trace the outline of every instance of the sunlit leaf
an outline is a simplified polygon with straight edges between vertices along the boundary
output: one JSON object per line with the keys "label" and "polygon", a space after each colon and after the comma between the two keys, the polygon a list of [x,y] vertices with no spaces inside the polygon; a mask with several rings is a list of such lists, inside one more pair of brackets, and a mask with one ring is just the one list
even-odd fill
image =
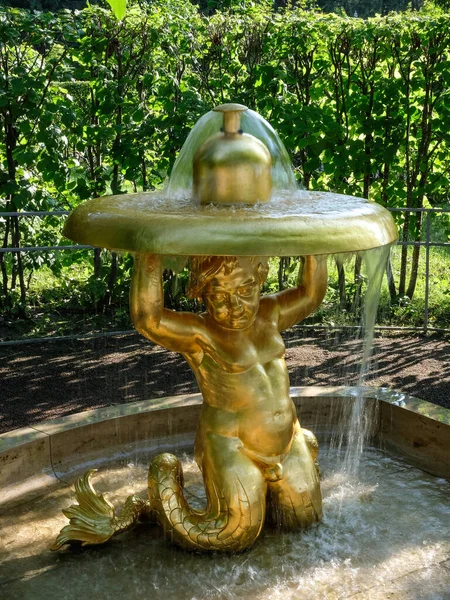
{"label": "sunlit leaf", "polygon": [[125,15],[126,11],[126,0],[107,0],[108,3],[111,7],[114,14],[119,21],[122,20]]}

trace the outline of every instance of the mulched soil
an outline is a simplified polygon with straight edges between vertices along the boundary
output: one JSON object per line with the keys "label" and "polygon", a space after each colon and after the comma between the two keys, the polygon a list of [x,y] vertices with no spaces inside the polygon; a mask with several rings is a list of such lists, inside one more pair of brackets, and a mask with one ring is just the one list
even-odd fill
{"label": "mulched soil", "polygon": [[[128,402],[196,392],[198,388],[191,371],[182,357],[153,345],[136,334],[115,337],[38,343],[0,347],[0,432],[6,431],[86,410]],[[365,381],[368,385],[388,387],[450,408],[450,337],[441,335],[408,335],[396,333],[376,336],[369,374]],[[341,333],[327,333],[297,328],[285,333],[286,358],[292,385],[356,385],[359,376],[362,350],[362,342]]]}

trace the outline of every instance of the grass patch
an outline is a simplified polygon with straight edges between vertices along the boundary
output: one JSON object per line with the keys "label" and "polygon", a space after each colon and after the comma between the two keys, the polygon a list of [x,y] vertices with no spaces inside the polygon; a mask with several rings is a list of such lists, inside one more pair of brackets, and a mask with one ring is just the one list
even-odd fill
{"label": "grass patch", "polygon": [[[44,265],[28,274],[27,319],[16,319],[14,314],[6,313],[0,320],[0,338],[11,339],[83,334],[95,332],[132,329],[132,324],[129,316],[128,305],[131,259],[126,256],[119,259],[119,277],[109,303],[103,302],[107,288],[110,260],[110,254],[105,251],[102,255],[102,269],[99,277],[94,277],[92,255],[69,265],[60,264],[57,269]],[[340,297],[336,263],[334,257],[328,258],[329,284],[322,306],[304,323],[337,326],[359,324],[362,310],[360,305],[354,306],[356,287],[353,276],[355,255],[348,255],[345,262],[346,284],[346,301],[343,307]],[[405,327],[422,327],[424,322],[426,283],[425,277],[426,253],[422,250],[420,259],[418,279],[414,298],[398,297],[392,303],[388,290],[386,276],[383,280],[376,324]],[[429,300],[429,326],[450,330],[450,248],[430,248]],[[180,278],[182,286],[170,279],[165,282],[166,295],[174,304],[173,308],[192,310],[191,306],[183,294],[187,281],[186,271]],[[278,290],[279,260],[273,258],[263,292],[270,293]],[[298,271],[298,261],[291,259],[289,267],[284,270],[286,287],[295,285]],[[390,255],[395,282],[399,281],[401,247],[394,247]],[[363,299],[367,288],[367,273],[363,262],[360,290]]]}

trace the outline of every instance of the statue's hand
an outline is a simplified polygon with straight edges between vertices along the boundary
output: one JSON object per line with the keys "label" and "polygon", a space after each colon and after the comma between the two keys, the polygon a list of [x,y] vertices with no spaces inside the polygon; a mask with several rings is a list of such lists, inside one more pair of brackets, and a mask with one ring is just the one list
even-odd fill
{"label": "statue's hand", "polygon": [[298,285],[304,288],[309,295],[317,292],[322,298],[326,290],[327,278],[327,263],[326,256],[301,256],[298,277]]}
{"label": "statue's hand", "polygon": [[310,283],[314,278],[316,272],[317,266],[317,261],[315,257],[310,255],[306,256],[299,256],[299,262],[298,285],[304,285]]}

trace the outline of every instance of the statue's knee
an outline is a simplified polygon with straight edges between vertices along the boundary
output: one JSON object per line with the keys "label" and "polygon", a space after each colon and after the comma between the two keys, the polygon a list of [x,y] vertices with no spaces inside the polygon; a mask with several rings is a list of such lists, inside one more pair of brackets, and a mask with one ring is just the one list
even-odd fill
{"label": "statue's knee", "polygon": [[302,429],[306,444],[313,459],[313,461],[317,461],[319,450],[319,445],[316,436],[310,431],[306,429]]}

